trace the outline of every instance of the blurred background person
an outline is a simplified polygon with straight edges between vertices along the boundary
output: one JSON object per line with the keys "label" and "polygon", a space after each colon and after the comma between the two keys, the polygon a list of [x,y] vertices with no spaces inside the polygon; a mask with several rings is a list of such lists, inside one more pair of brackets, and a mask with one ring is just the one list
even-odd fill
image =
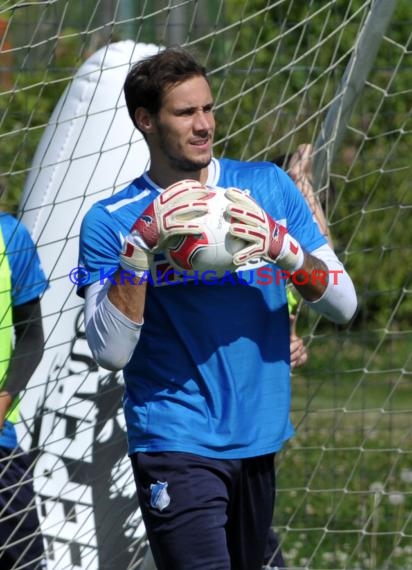
{"label": "blurred background person", "polygon": [[29,453],[24,452],[19,446],[15,425],[19,418],[19,393],[25,389],[43,354],[44,342],[40,303],[40,297],[47,287],[47,281],[41,266],[36,248],[25,226],[9,213],[0,212],[0,566],[1,570],[10,570],[18,567],[27,570],[42,570],[46,568],[43,542],[36,507],[31,468],[32,459]]}

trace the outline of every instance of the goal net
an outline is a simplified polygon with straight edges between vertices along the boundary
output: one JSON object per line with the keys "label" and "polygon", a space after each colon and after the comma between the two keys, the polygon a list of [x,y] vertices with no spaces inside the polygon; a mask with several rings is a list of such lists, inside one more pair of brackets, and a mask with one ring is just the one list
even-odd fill
{"label": "goal net", "polygon": [[[147,1],[109,0],[41,0],[30,2],[3,2],[0,7],[0,95],[2,156],[0,174],[5,187],[2,205],[22,218],[36,243],[50,286],[41,301],[46,338],[45,355],[22,398],[18,432],[22,446],[33,458],[33,478],[49,570],[153,569],[127,454],[122,409],[122,376],[96,366],[85,341],[81,299],[76,296],[78,238],[81,219],[92,203],[115,192],[146,169],[148,158],[146,146],[127,118],[121,85],[132,62],[167,45],[182,44],[194,51],[208,68],[214,94],[217,125],[214,154],[247,160],[282,160],[303,143],[312,143],[317,196],[323,206],[337,253],[354,279],[360,307],[350,326],[335,326],[298,306],[297,330],[309,349],[309,361],[292,373],[292,415],[298,433],[277,456],[277,504],[273,523],[287,567],[315,570],[405,570],[412,567],[412,389],[410,385],[412,328],[411,267],[411,128],[412,80],[411,41],[412,11],[409,0],[159,0]],[[0,544],[0,560],[10,543]]]}

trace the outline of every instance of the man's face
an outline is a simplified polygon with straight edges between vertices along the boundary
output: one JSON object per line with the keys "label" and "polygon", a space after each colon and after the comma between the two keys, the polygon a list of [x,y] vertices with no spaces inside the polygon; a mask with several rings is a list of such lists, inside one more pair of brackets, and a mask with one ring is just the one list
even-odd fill
{"label": "man's face", "polygon": [[186,172],[185,173],[198,171],[206,167],[210,162],[212,155],[212,147],[215,125],[214,115],[212,110],[213,100],[209,85],[205,78],[201,76],[196,76],[181,83],[171,86],[164,94],[161,108],[157,116],[153,118],[151,144],[152,164],[155,164],[157,169],[164,167],[169,170]]}

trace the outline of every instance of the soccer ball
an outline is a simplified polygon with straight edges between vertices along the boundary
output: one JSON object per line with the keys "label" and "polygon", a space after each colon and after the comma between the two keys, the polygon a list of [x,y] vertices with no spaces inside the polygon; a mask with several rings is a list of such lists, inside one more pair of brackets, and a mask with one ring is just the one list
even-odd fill
{"label": "soccer ball", "polygon": [[247,242],[229,234],[229,222],[225,213],[226,206],[229,202],[224,193],[224,188],[211,188],[205,199],[209,201],[209,212],[199,219],[204,227],[204,232],[195,235],[179,236],[170,240],[165,253],[166,257],[172,266],[178,271],[199,272],[213,271],[216,277],[221,277],[227,272],[232,272],[237,268],[233,263],[233,255],[245,246]]}

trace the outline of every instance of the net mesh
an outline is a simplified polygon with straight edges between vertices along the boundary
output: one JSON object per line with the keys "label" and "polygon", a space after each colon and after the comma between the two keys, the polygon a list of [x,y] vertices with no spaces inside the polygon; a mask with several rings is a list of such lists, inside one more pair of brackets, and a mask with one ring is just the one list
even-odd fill
{"label": "net mesh", "polygon": [[[4,183],[3,204],[21,215],[35,238],[51,285],[42,305],[47,339],[45,359],[33,377],[22,403],[22,419],[18,427],[23,448],[32,450],[34,465],[33,477],[50,569],[122,567],[148,569],[147,544],[139,510],[134,502],[134,485],[125,447],[124,422],[121,409],[122,377],[97,368],[87,348],[80,301],[66,275],[76,265],[79,221],[92,202],[117,190],[128,178],[115,172],[107,176],[107,160],[122,167],[141,144],[129,124],[121,142],[111,139],[122,104],[120,91],[105,108],[83,107],[72,148],[59,158],[51,154],[59,139],[51,137],[39,162],[32,161],[46,131],[55,133],[72,119],[53,112],[81,67],[97,52],[116,42],[127,41],[157,46],[183,44],[196,53],[208,68],[215,99],[217,126],[215,154],[248,160],[271,160],[290,155],[301,143],[317,144],[328,113],[340,96],[341,81],[352,61],[354,82],[364,72],[354,52],[370,16],[383,3],[369,0],[275,0],[195,0],[179,1],[54,0],[31,2],[3,2],[0,8],[0,136],[2,147],[0,174]],[[335,326],[299,306],[296,329],[308,345],[309,362],[293,372],[292,416],[298,433],[277,456],[277,505],[274,523],[288,568],[402,570],[412,567],[411,346],[412,335],[411,260],[411,110],[412,94],[411,29],[412,13],[409,0],[397,0],[394,8],[359,94],[353,98],[344,121],[338,112],[332,126],[338,142],[317,195],[324,208],[336,249],[356,284],[360,307],[350,326]],[[49,193],[38,185],[47,168],[54,191]],[[82,179],[76,179],[79,163],[93,164]],[[82,138],[93,123],[93,137]],[[8,543],[0,546],[0,558]]]}

